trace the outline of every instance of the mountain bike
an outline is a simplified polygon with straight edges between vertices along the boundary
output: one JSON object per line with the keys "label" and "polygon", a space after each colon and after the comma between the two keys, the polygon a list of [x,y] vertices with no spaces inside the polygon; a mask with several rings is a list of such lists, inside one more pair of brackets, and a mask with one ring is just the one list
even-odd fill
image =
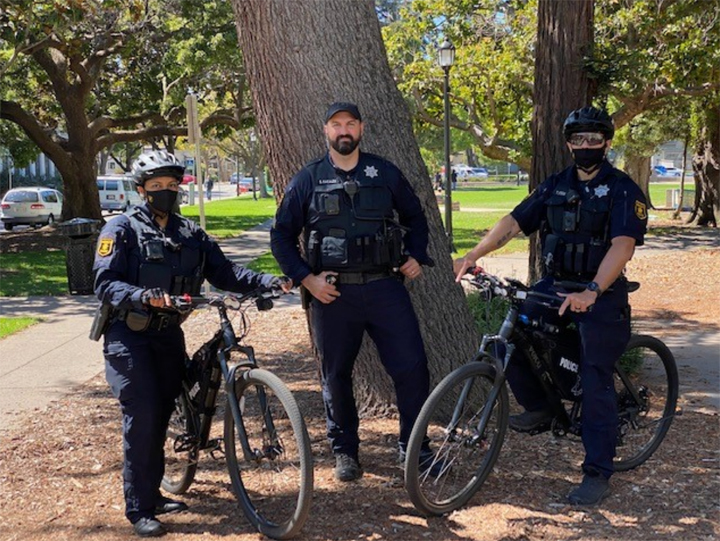
{"label": "mountain bike", "polygon": [[[554,414],[551,422],[531,432],[535,434],[550,430],[554,436],[581,436],[581,388],[579,378],[579,335],[573,325],[547,323],[541,316],[531,317],[522,312],[523,303],[529,300],[547,308],[558,308],[563,299],[557,296],[533,291],[517,280],[499,278],[476,268],[468,282],[485,294],[489,306],[493,299],[503,299],[509,305],[498,334],[485,335],[473,361],[456,369],[445,377],[428,397],[418,417],[409,440],[405,466],[405,485],[411,500],[418,510],[429,515],[441,515],[461,507],[478,491],[489,475],[498,458],[507,430],[510,409],[505,370],[516,348],[528,359],[546,394]],[[645,462],[660,445],[673,420],[678,396],[678,372],[672,352],[659,340],[651,336],[632,334],[624,354],[613,369],[618,408],[617,446],[614,464],[615,471],[631,470]],[[421,448],[429,443],[435,452],[431,464],[419,462]],[[566,282],[562,286],[580,291],[586,285]],[[635,291],[640,284],[629,282],[629,290]]]}
{"label": "mountain bike", "polygon": [[[309,436],[299,408],[291,392],[276,375],[258,367],[253,347],[241,343],[249,331],[248,309],[254,302],[260,311],[272,308],[274,299],[280,296],[281,291],[261,288],[242,296],[220,295],[209,297],[172,297],[173,306],[184,315],[201,306],[214,307],[219,317],[219,328],[212,338],[200,347],[196,353],[187,359],[182,391],[176,402],[166,435],[165,454],[165,472],[161,488],[175,495],[186,492],[194,480],[201,452],[208,453],[217,458],[224,454],[234,492],[246,517],[259,532],[271,538],[286,539],[293,537],[301,530],[309,514],[313,487],[313,464]],[[222,383],[226,397],[223,438],[210,438],[210,431]],[[228,314],[232,310],[241,315],[239,337],[235,332]],[[240,360],[231,359],[231,353],[236,353]]]}

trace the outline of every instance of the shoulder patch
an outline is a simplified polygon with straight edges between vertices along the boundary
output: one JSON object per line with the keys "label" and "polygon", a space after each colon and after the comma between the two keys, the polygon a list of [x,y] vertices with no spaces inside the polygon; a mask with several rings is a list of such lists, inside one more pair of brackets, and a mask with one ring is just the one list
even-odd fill
{"label": "shoulder patch", "polygon": [[637,217],[641,220],[645,220],[647,217],[647,208],[645,203],[636,199],[634,206],[635,213]]}
{"label": "shoulder patch", "polygon": [[101,238],[98,244],[97,254],[102,257],[110,255],[113,251],[114,243],[114,239],[110,238]]}

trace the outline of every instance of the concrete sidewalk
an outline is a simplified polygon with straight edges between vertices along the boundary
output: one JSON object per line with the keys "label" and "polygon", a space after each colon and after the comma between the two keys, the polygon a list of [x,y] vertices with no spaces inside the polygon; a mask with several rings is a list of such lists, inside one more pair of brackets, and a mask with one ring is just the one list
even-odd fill
{"label": "concrete sidewalk", "polygon": [[[34,316],[41,318],[42,322],[0,341],[0,438],[4,436],[25,415],[42,408],[103,371],[102,343],[89,340],[88,336],[96,304],[94,296],[56,297],[0,298],[0,315],[5,317]],[[720,409],[720,332],[699,334],[685,333],[665,337],[675,356],[681,372],[681,393],[702,408]],[[223,240],[220,244],[229,258],[242,265],[270,250],[269,233],[271,221],[267,222],[233,239]],[[527,277],[527,254],[514,254],[509,256],[487,257],[480,261],[482,266],[492,273],[505,277],[513,277],[525,281]],[[276,304],[277,308],[299,305],[299,295],[291,295],[279,300]],[[685,370],[691,370],[697,374],[692,387],[682,381],[682,375]],[[647,251],[663,248],[654,245]],[[642,257],[643,251],[639,251],[638,256]]]}
{"label": "concrete sidewalk", "polygon": [[[0,298],[0,315],[7,317],[33,316],[42,319],[40,323],[0,341],[0,438],[4,436],[26,414],[40,409],[69,392],[76,386],[85,382],[104,371],[102,343],[89,340],[88,336],[97,302],[93,295],[83,296]],[[228,257],[239,264],[244,264],[270,250],[269,233],[271,224],[271,220],[233,239],[223,240],[220,244]],[[299,295],[285,296],[276,303],[277,308],[299,304]]]}

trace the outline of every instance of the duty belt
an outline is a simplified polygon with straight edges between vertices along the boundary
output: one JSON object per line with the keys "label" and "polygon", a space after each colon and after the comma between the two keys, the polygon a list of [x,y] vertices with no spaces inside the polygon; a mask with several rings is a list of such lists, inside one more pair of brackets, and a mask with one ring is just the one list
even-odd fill
{"label": "duty belt", "polygon": [[151,318],[148,329],[155,330],[162,330],[170,326],[177,325],[181,324],[181,318],[180,314],[164,314],[152,313]]}
{"label": "duty belt", "polygon": [[359,272],[355,273],[349,272],[339,272],[337,275],[337,283],[347,285],[361,285],[389,277],[392,275],[388,270],[383,272],[371,273],[365,273]]}

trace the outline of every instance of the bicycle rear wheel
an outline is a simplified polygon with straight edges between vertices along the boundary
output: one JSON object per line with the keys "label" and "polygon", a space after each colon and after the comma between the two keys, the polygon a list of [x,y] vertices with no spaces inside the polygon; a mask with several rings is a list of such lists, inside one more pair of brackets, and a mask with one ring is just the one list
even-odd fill
{"label": "bicycle rear wheel", "polygon": [[662,442],[673,420],[678,396],[678,372],[673,355],[663,342],[651,336],[633,335],[630,340],[625,352],[619,361],[615,371],[615,387],[617,395],[619,423],[615,462],[615,471],[627,471],[640,465],[650,457]]}
{"label": "bicycle rear wheel", "polygon": [[[261,369],[245,371],[235,384],[235,396],[241,411],[242,427],[238,430],[229,403],[225,413],[225,446],[227,463],[234,491],[247,518],[261,534],[278,539],[287,539],[299,533],[309,514],[313,485],[313,467],[309,436],[298,406],[292,394],[276,375]],[[246,435],[251,456],[246,456],[238,432]]]}
{"label": "bicycle rear wheel", "polygon": [[[422,409],[415,424],[409,441],[405,467],[405,485],[412,502],[418,510],[427,514],[440,515],[450,512],[464,505],[477,491],[490,473],[498,457],[508,424],[509,406],[507,389],[504,383],[496,399],[491,403],[488,398],[495,379],[494,369],[488,364],[483,362],[473,362],[457,369],[444,378],[429,396]],[[433,468],[427,463],[420,465],[421,448],[429,442],[430,448],[435,454],[432,465],[439,464]],[[487,422],[483,428],[478,427],[484,412],[488,413]],[[453,414],[457,414],[457,422],[452,422]]]}
{"label": "bicycle rear wheel", "polygon": [[165,470],[161,485],[163,489],[172,494],[181,494],[187,491],[193,481],[197,469],[199,450],[199,436],[195,418],[189,406],[189,397],[184,389],[175,402],[175,408],[171,416],[166,435],[164,451],[165,463]]}

